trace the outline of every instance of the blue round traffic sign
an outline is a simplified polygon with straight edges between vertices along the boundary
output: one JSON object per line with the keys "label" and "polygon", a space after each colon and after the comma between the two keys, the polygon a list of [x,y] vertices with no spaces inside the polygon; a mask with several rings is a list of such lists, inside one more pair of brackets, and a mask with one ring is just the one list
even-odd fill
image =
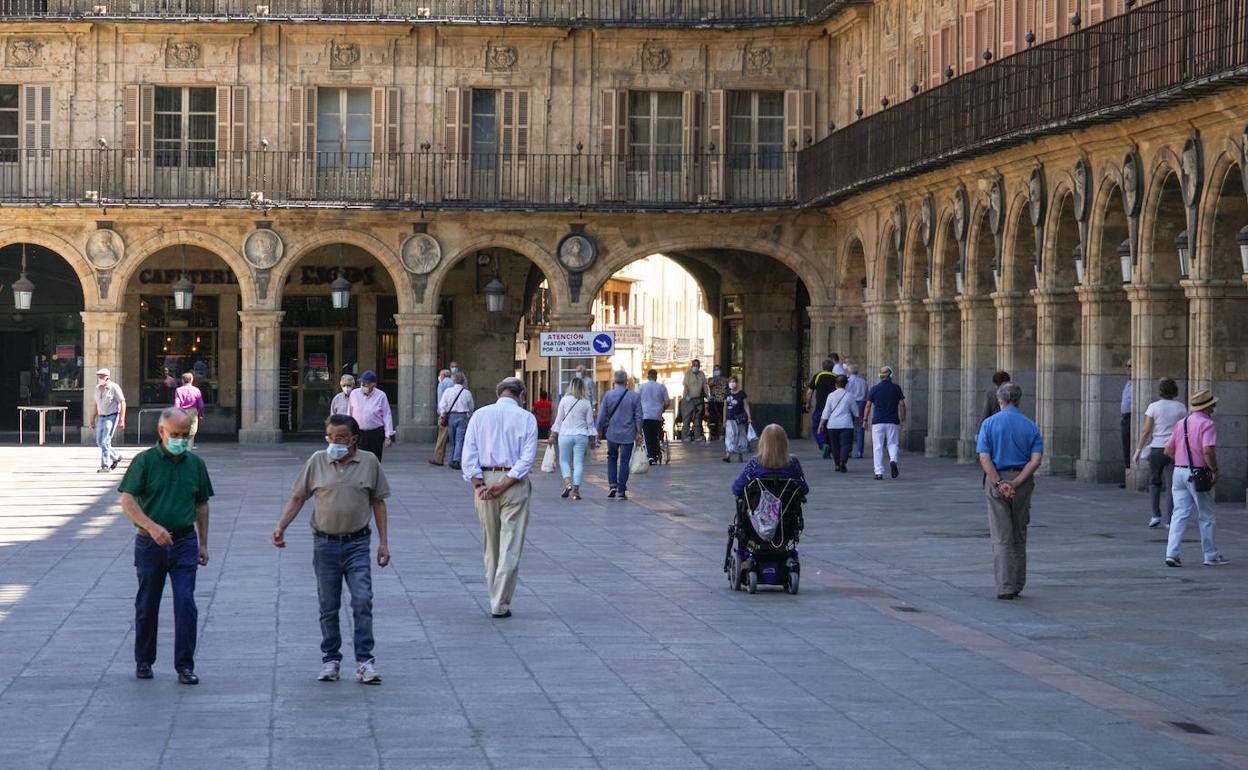
{"label": "blue round traffic sign", "polygon": [[602,354],[610,353],[613,348],[613,340],[611,336],[607,334],[599,334],[594,337],[592,344],[597,353]]}

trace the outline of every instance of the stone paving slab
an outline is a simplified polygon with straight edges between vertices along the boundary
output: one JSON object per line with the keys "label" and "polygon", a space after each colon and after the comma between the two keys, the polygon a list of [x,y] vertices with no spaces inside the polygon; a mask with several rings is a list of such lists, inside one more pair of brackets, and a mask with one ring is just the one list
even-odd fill
{"label": "stone paving slab", "polygon": [[603,451],[594,459],[581,503],[558,499],[559,479],[539,474],[512,620],[488,618],[478,528],[467,488],[455,472],[424,464],[428,447],[399,445],[385,455],[391,483],[391,568],[374,570],[376,654],[384,685],[318,684],[319,643],[307,508],[288,534],[289,548],[279,553],[267,540],[295,474],[314,444],[203,446],[214,481],[209,565],[198,573],[200,687],[179,687],[172,676],[172,605],[165,598],[155,681],[133,679],[133,531],[116,503],[117,474],[95,475],[92,449],[0,446],[0,768],[410,768],[706,768],[753,764],[789,768],[1248,768],[1248,532],[1242,507],[1219,506],[1218,541],[1231,566],[1202,569],[1192,527],[1183,570],[1163,566],[1165,529],[1147,530],[1146,495],[1055,478],[1040,479],[1033,513],[1028,590],[1016,603],[993,600],[990,547],[979,473],[969,465],[905,456],[899,480],[873,481],[867,461],[853,461],[850,475],[835,474],[804,445],[796,447],[812,479],[800,595],[731,593],[721,569],[732,502],[727,485],[741,466],[720,464],[714,446],[676,446],[673,464],[633,479],[630,503],[606,501]]}

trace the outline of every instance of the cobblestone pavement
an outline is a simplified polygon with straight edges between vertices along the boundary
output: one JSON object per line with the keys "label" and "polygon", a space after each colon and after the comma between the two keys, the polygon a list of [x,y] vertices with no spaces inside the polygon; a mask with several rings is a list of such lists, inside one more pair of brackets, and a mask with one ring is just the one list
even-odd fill
{"label": "cobblestone pavement", "polygon": [[995,601],[979,472],[949,461],[903,456],[901,479],[876,482],[863,459],[841,476],[800,446],[812,480],[800,595],[731,593],[721,569],[736,465],[724,466],[710,446],[676,447],[674,464],[635,479],[627,504],[606,500],[601,450],[583,502],[560,500],[558,477],[539,475],[513,619],[488,618],[477,523],[467,489],[455,472],[425,464],[425,447],[399,446],[389,452],[392,567],[374,570],[376,651],[383,686],[317,682],[319,639],[307,509],[291,529],[285,553],[267,542],[290,483],[313,444],[208,445],[201,451],[215,478],[209,565],[199,571],[199,687],[178,686],[172,670],[172,609],[166,597],[155,681],[134,679],[132,530],[116,504],[117,475],[96,475],[92,448],[2,447],[0,455],[0,767],[405,768],[685,768],[761,766],[779,768],[1248,768],[1248,532],[1242,506],[1220,505],[1218,541],[1231,566],[1203,569],[1191,527],[1182,570],[1163,566],[1164,530],[1147,530],[1146,495],[1043,477],[1035,494],[1028,589],[1019,602]]}

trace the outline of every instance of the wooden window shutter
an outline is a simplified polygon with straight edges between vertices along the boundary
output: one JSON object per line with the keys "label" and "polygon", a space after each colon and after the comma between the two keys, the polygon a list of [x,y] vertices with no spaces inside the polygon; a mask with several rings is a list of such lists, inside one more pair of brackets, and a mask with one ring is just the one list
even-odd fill
{"label": "wooden window shutter", "polygon": [[717,89],[709,91],[708,106],[707,180],[707,197],[713,201],[722,201],[727,199],[726,170],[725,154],[727,150],[726,127],[727,123],[726,108],[726,94],[724,90]]}
{"label": "wooden window shutter", "polygon": [[996,7],[991,5],[977,11],[977,17],[976,26],[978,41],[976,54],[978,62],[981,66],[985,63],[982,56],[985,51],[991,52],[994,58],[999,57],[1000,52],[996,43]]}
{"label": "wooden window shutter", "polygon": [[962,61],[961,74],[970,73],[977,65],[978,57],[975,50],[977,41],[976,28],[976,15],[973,11],[962,14]]}
{"label": "wooden window shutter", "polygon": [[372,197],[376,200],[396,200],[400,197],[398,189],[399,111],[399,89],[392,87],[374,87],[372,91],[372,133],[371,137],[372,165],[371,181]]}
{"label": "wooden window shutter", "polygon": [[218,195],[223,198],[230,199],[244,198],[248,195],[246,173],[247,88],[243,86],[222,86],[217,88],[216,108],[217,113],[216,158]]}
{"label": "wooden window shutter", "polygon": [[1022,50],[1027,46],[1026,37],[1028,32],[1032,33],[1038,40],[1040,33],[1037,22],[1037,0],[1018,0],[1022,3],[1021,14],[1021,21],[1015,43],[1018,50]]}
{"label": "wooden window shutter", "polygon": [[890,55],[885,62],[883,95],[892,102],[896,102],[898,95],[897,91],[898,75],[898,59],[896,55]]}
{"label": "wooden window shutter", "polygon": [[154,108],[154,85],[127,85],[123,99],[125,146],[125,195],[132,197],[150,197],[152,189],[154,146],[153,130]]}
{"label": "wooden window shutter", "polygon": [[509,200],[528,200],[528,181],[527,172],[530,141],[530,92],[525,89],[509,89],[501,91],[502,111],[500,142],[499,189],[503,198]]}
{"label": "wooden window shutter", "polygon": [[694,202],[701,191],[700,177],[701,169],[701,155],[700,151],[701,141],[701,106],[700,93],[693,91],[683,91],[682,96],[682,131],[681,160],[683,196],[685,201]]}
{"label": "wooden window shutter", "polygon": [[1087,25],[1093,25],[1102,22],[1105,18],[1105,0],[1089,0],[1088,5],[1088,16]]}
{"label": "wooden window shutter", "polygon": [[316,135],[317,91],[316,87],[294,86],[291,90],[288,110],[291,129],[290,139],[291,163],[290,194],[297,198],[312,196],[315,190],[316,160]]}
{"label": "wooden window shutter", "polygon": [[1001,39],[1001,56],[1005,57],[1015,53],[1017,42],[1018,6],[1019,0],[1002,0]]}
{"label": "wooden window shutter", "polygon": [[[797,161],[799,152],[814,141],[814,122],[815,118],[814,91],[797,89],[784,91],[784,145],[787,193],[791,197],[795,197],[797,188]],[[858,89],[859,105],[865,100],[865,76],[858,75]]]}
{"label": "wooden window shutter", "polygon": [[603,159],[602,198],[606,200],[622,200],[624,196],[627,113],[627,97],[628,93],[626,89],[603,89],[600,103],[601,149]]}
{"label": "wooden window shutter", "polygon": [[929,40],[929,49],[928,56],[929,60],[928,75],[928,87],[933,88],[939,86],[942,81],[943,75],[944,64],[942,56],[941,43],[942,35],[940,31],[930,33]]}
{"label": "wooden window shutter", "polygon": [[471,109],[470,88],[449,87],[445,90],[443,147],[444,153],[444,187],[443,198],[450,200],[465,200],[470,196],[469,175],[468,177],[470,143],[467,134],[470,128],[470,117],[467,112]]}
{"label": "wooden window shutter", "polygon": [[1039,39],[1046,42],[1055,39],[1058,35],[1058,3],[1061,0],[1042,0],[1043,5],[1042,34]]}
{"label": "wooden window shutter", "polygon": [[[49,195],[52,191],[52,86],[28,86],[22,86],[22,99],[19,106],[21,111],[22,181],[23,194],[30,196]],[[75,194],[81,196],[85,188]]]}
{"label": "wooden window shutter", "polygon": [[955,23],[951,22],[942,29],[942,53],[944,61],[942,67],[941,77],[944,77],[945,69],[952,68],[956,75],[957,67],[957,29]]}

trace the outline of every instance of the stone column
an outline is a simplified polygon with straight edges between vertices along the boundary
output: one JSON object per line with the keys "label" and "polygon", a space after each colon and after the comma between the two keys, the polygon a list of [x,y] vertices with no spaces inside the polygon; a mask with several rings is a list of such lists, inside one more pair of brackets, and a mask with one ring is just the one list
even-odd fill
{"label": "stone column", "polygon": [[867,347],[865,357],[850,355],[858,361],[860,366],[875,367],[890,365],[899,371],[898,354],[898,317],[896,303],[892,301],[873,301],[865,305],[867,324]]}
{"label": "stone column", "polygon": [[413,441],[431,441],[436,433],[436,383],[437,335],[441,320],[440,314],[398,313],[394,316],[397,327],[398,383],[396,427],[400,440]]}
{"label": "stone column", "polygon": [[836,351],[843,359],[847,357],[859,359],[860,365],[879,366],[875,362],[862,361],[867,352],[866,320],[862,306],[841,307],[836,313],[833,322],[831,350],[822,351],[823,355]]}
{"label": "stone column", "polygon": [[961,338],[960,427],[957,454],[958,462],[976,462],[976,436],[982,416],[984,396],[996,366],[996,316],[991,299],[985,295],[964,295],[956,298],[961,315]]}
{"label": "stone column", "polygon": [[961,345],[959,335],[960,318],[955,302],[950,298],[924,300],[929,319],[929,408],[925,452],[930,457],[956,457],[959,434]]}
{"label": "stone column", "polygon": [[1075,293],[1070,290],[1036,290],[1033,295],[1036,299],[1038,328],[1036,412],[1045,447],[1044,459],[1040,469],[1042,473],[1073,475],[1079,451],[1082,388],[1080,373],[1082,352],[1079,343],[1081,322]]}
{"label": "stone column", "polygon": [[834,349],[834,335],[836,326],[841,314],[841,310],[835,306],[811,306],[806,309],[810,320],[809,343],[809,359],[806,363],[806,372],[811,373],[818,372],[824,357]]}
{"label": "stone column", "polygon": [[240,394],[241,414],[240,443],[274,443],[280,441],[282,433],[279,423],[280,357],[280,344],[282,311],[266,310],[244,310],[240,312],[239,346],[241,351],[241,374]]}
{"label": "stone column", "polygon": [[908,451],[924,452],[928,426],[930,371],[928,361],[928,326],[927,311],[922,302],[917,300],[901,300],[896,303],[899,327],[898,354],[896,365],[898,369],[898,383],[903,389],[908,409],[908,420],[902,427],[901,445]]}
{"label": "stone column", "polygon": [[[1075,472],[1079,478],[1101,483],[1120,482],[1123,477],[1120,400],[1126,377],[1125,364],[1131,356],[1131,343],[1129,309],[1126,304],[1126,295],[1120,288],[1100,287],[1078,287],[1076,291],[1082,311],[1082,398],[1080,406],[1080,452]],[[1132,436],[1133,446],[1147,401],[1141,401],[1137,410]]]}
{"label": "stone column", "polygon": [[[1020,410],[1032,418],[1035,414],[1036,376],[1036,333],[1034,309],[1031,305],[1031,298],[1023,292],[995,292],[991,297],[996,314],[997,366],[1010,374],[1011,381],[1017,383],[1023,389],[1024,399]],[[981,409],[986,405],[987,393],[991,387],[991,378],[980,384]]]}
{"label": "stone column", "polygon": [[[1219,400],[1215,413],[1218,432],[1217,453],[1219,476],[1215,491],[1216,499],[1223,501],[1244,501],[1248,485],[1248,352],[1248,339],[1240,326],[1248,316],[1248,296],[1241,281],[1215,280],[1193,280],[1183,284],[1189,303],[1190,335],[1189,351],[1191,391],[1208,387]],[[1135,411],[1143,414],[1141,405]]]}
{"label": "stone column", "polygon": [[[1133,408],[1133,431],[1137,438],[1143,422],[1143,410],[1154,394],[1156,381],[1168,377],[1174,379],[1179,387],[1179,399],[1186,404],[1191,391],[1188,380],[1188,330],[1187,301],[1182,288],[1174,284],[1134,285],[1124,287],[1131,306],[1131,357],[1133,365],[1133,403],[1142,405],[1137,409]],[[1140,467],[1134,471],[1133,486],[1146,489],[1148,472]],[[1116,401],[1113,412],[1120,411]],[[1119,380],[1119,398],[1123,381]]]}
{"label": "stone column", "polygon": [[[90,310],[79,313],[84,323],[83,338],[83,426],[80,431],[80,442],[87,445],[95,443],[95,425],[89,424],[94,408],[94,389],[96,385],[95,371],[103,366],[110,369],[112,379],[128,391],[127,399],[133,406],[128,405],[127,422],[137,421],[139,382],[127,383],[122,354],[122,343],[125,324],[128,314],[124,311]],[[137,397],[131,401],[130,393]]]}

